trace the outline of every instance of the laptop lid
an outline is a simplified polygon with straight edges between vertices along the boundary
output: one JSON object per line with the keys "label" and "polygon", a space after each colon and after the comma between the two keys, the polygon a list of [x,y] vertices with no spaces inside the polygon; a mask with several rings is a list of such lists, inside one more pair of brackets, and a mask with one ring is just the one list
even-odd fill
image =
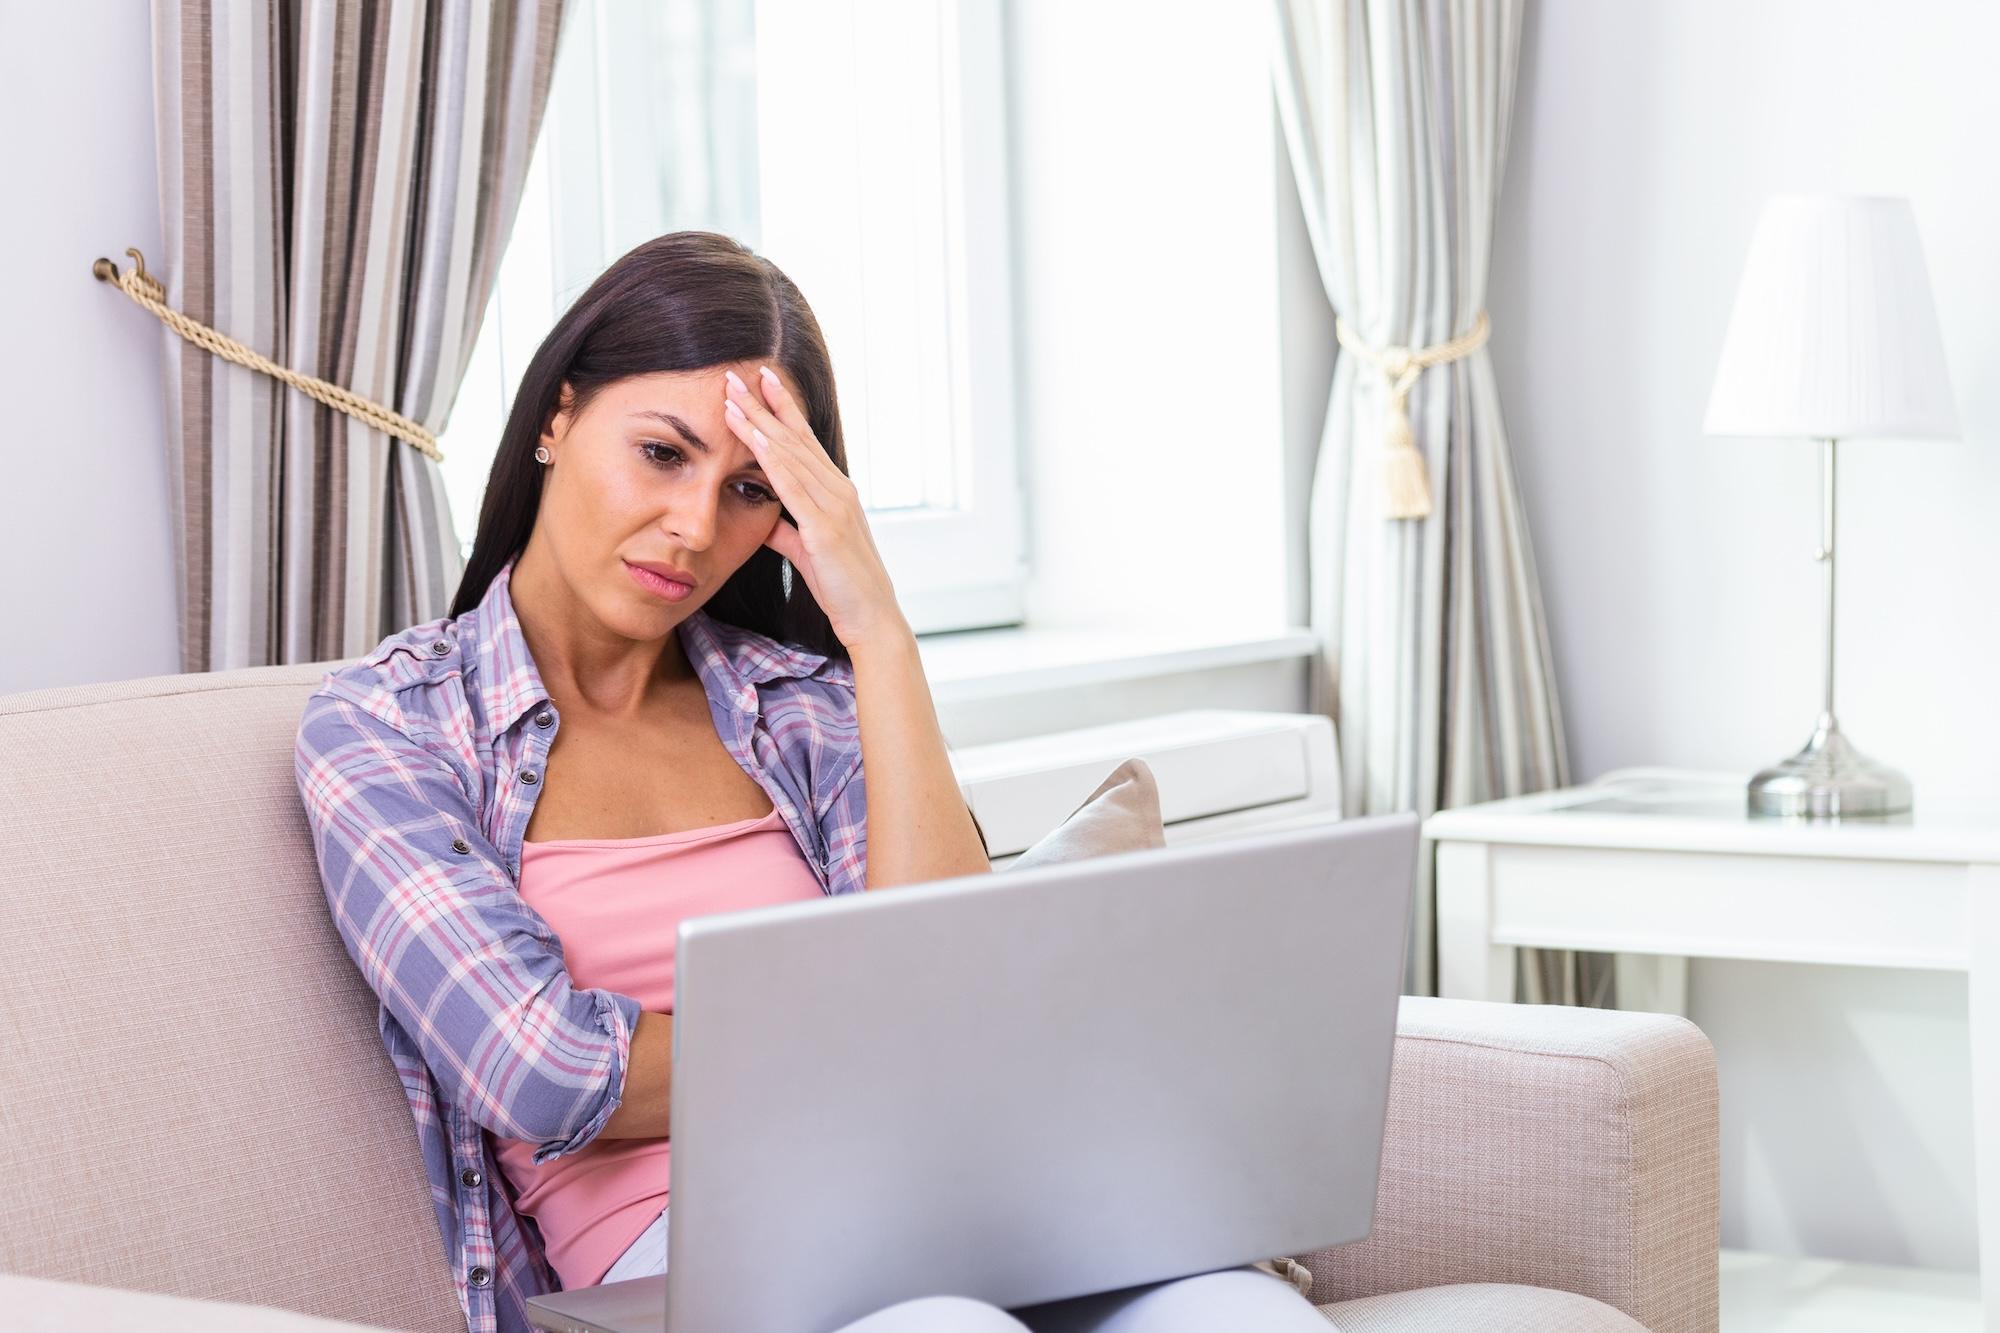
{"label": "laptop lid", "polygon": [[688,919],[678,932],[671,1124],[674,1143],[667,1328],[814,1333],[919,1295],[959,1293],[1011,1308],[1236,1265],[1362,1238],[1371,1228],[1418,835],[1417,816],[1397,813]]}

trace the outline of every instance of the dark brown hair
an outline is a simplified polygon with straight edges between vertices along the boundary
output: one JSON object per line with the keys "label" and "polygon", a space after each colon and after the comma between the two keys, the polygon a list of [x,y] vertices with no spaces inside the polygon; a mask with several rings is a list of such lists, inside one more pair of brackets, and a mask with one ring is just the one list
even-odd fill
{"label": "dark brown hair", "polygon": [[[562,385],[570,384],[577,413],[608,383],[634,375],[697,370],[746,359],[768,362],[788,373],[813,432],[836,467],[848,471],[831,361],[820,326],[799,289],[776,266],[726,234],[684,229],[639,244],[607,268],[558,319],[523,373],[489,476],[471,554],[449,613],[454,618],[477,606],[499,569],[524,549],[535,522],[544,474],[532,451],[560,405]],[[803,578],[794,578],[780,553],[764,545],[722,584],[702,608],[714,618],[845,662],[849,657]]]}

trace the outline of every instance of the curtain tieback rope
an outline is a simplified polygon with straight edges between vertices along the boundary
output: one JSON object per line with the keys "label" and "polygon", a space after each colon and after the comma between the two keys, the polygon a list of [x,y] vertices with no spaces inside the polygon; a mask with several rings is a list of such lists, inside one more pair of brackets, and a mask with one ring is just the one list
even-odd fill
{"label": "curtain tieback rope", "polygon": [[1432,512],[1431,497],[1424,457],[1416,446],[1407,410],[1407,399],[1412,386],[1425,369],[1465,357],[1487,341],[1489,329],[1488,313],[1482,308],[1469,331],[1440,344],[1419,349],[1391,345],[1377,349],[1362,341],[1343,317],[1336,317],[1336,332],[1339,344],[1381,373],[1389,394],[1381,472],[1388,518],[1424,518]]}
{"label": "curtain tieback rope", "polygon": [[437,463],[443,459],[434,434],[415,421],[330,382],[283,367],[233,339],[165,305],[165,285],[145,270],[143,256],[136,248],[126,248],[135,268],[123,273],[108,258],[98,258],[91,267],[96,278],[114,284],[134,302],[153,314],[182,338],[222,358],[273,377],[300,390],[316,400],[414,446]]}

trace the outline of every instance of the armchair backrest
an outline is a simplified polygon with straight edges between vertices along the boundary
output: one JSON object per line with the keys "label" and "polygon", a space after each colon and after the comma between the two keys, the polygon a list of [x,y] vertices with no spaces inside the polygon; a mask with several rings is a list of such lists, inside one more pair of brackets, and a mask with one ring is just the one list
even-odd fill
{"label": "armchair backrest", "polygon": [[463,1327],[402,1087],[377,1032],[377,1006],[331,923],[293,773],[294,740],[304,701],[336,661],[59,688],[0,697],[0,951],[0,1180],[0,1271],[267,1305],[402,1329],[462,1333]]}

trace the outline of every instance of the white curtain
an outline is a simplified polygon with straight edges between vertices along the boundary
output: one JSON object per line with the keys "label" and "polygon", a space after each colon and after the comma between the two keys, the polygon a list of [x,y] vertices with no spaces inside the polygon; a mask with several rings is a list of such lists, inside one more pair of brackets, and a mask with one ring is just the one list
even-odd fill
{"label": "white curtain", "polygon": [[[1390,398],[1380,371],[1344,348],[1338,356],[1313,480],[1308,537],[1311,624],[1321,638],[1311,705],[1337,723],[1347,815],[1435,810],[1567,785],[1568,767],[1537,577],[1486,347],[1419,375],[1407,401],[1411,428],[1428,473],[1432,511],[1422,518],[1388,517],[1381,472]],[[1430,348],[1472,331],[1485,303],[1493,224],[1506,155],[1521,30],[1522,0],[1279,0],[1275,68],[1280,118],[1320,276],[1331,307],[1369,348]],[[1610,957],[1523,950],[1523,999],[1610,1004]],[[1434,864],[1421,856],[1405,991],[1436,993]]]}

